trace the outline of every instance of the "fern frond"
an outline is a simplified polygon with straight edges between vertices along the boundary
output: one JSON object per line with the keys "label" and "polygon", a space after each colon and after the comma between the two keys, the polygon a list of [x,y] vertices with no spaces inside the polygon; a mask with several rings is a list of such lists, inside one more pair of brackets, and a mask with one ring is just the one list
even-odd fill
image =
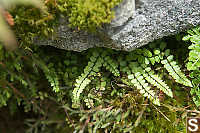
{"label": "fern frond", "polygon": [[[126,64],[124,60],[124,63],[122,63],[120,64],[122,68],[120,69],[124,72],[127,73],[128,77],[128,78],[130,81],[130,83],[126,84],[128,83],[124,82],[125,84],[130,85],[131,82],[131,85],[136,87],[143,96],[149,98],[154,104],[159,105],[160,105],[159,99],[158,98],[153,90],[152,91],[150,85],[146,82],[145,78],[142,73],[143,72],[143,68],[139,66],[140,65],[136,62],[132,62],[128,63],[126,61]],[[128,67],[127,65],[128,64]]]}
{"label": "fern frond", "polygon": [[189,56],[189,61],[186,66],[188,67],[186,68],[190,71],[191,70],[196,70],[200,68],[200,27],[196,27],[198,28],[194,28],[190,30],[188,30],[189,35],[188,35],[184,37],[183,38],[184,41],[190,40],[192,43],[193,44],[189,46],[188,49],[190,49]]}
{"label": "fern frond", "polygon": [[109,56],[105,50],[102,55],[102,59],[104,59],[104,61],[103,66],[108,70],[114,74],[114,76],[118,76],[116,77],[120,76],[120,73],[118,69],[118,64],[110,57]]}
{"label": "fern frond", "polygon": [[164,66],[164,67],[175,80],[176,82],[182,84],[186,86],[193,87],[191,81],[186,77],[184,73],[182,73],[180,68],[177,63],[173,60],[173,55],[170,55],[166,57],[168,58],[161,61],[161,62]]}
{"label": "fern frond", "polygon": [[195,70],[200,68],[200,36],[196,36],[194,37],[193,35],[192,40],[193,38],[193,44],[188,47],[189,50],[190,48],[189,57],[189,62],[187,64],[187,69],[190,70]]}
{"label": "fern frond", "polygon": [[35,61],[37,65],[41,68],[45,75],[47,79],[51,86],[52,88],[53,86],[53,91],[58,92],[59,92],[60,88],[59,86],[59,82],[58,75],[56,73],[55,68],[54,68],[52,63],[51,62],[48,66],[43,62],[38,59],[34,58],[33,57],[34,63]]}
{"label": "fern frond", "polygon": [[[126,57],[130,60],[131,60],[131,55],[133,60],[136,60],[135,57],[137,58],[141,58],[136,62],[132,62],[131,61],[130,66],[134,71],[135,69],[135,72],[139,71],[144,77],[148,82],[154,86],[155,86],[160,89],[167,95],[171,97],[173,97],[173,95],[171,89],[169,89],[168,85],[157,75],[155,73],[151,68],[149,63],[152,62],[148,59],[151,58],[158,57],[159,59],[159,60],[155,62],[159,62],[162,58],[160,54],[161,53],[159,49],[155,49],[154,52],[154,54],[157,56],[152,57],[153,54],[149,50],[145,49],[144,49],[143,56],[142,55],[139,55],[137,56],[132,53]],[[145,56],[147,56],[145,58],[144,56]]]}
{"label": "fern frond", "polygon": [[[41,67],[46,77],[52,88],[54,92],[59,92],[60,88],[59,86],[59,82],[58,75],[57,76],[56,72],[54,68],[49,68],[44,64],[43,63]],[[50,64],[49,67],[52,67],[50,65],[52,64]]]}
{"label": "fern frond", "polygon": [[193,100],[197,107],[198,106],[199,108],[200,104],[200,92],[199,88],[200,80],[200,62],[200,27],[197,27],[190,30],[188,30],[188,35],[184,37],[183,38],[184,41],[188,41],[188,40],[192,42],[192,44],[188,47],[189,51],[189,56],[188,60],[189,60],[186,65],[188,71],[189,70],[190,72],[190,77],[192,80],[193,88],[191,88],[190,92],[193,97]]}
{"label": "fern frond", "polygon": [[[158,105],[159,101],[156,97],[155,93],[151,89],[151,84],[159,89],[160,89],[167,95],[171,97],[173,97],[172,91],[171,90],[167,84],[152,70],[151,71],[151,64],[155,64],[153,63],[158,62],[159,63],[163,57],[160,53],[159,49],[154,50],[154,57],[150,50],[146,49],[137,49],[137,51],[133,51],[129,53],[126,57],[126,60],[121,59],[120,62],[120,70],[123,72],[127,73],[128,77],[128,79],[131,79],[131,84],[141,91],[139,92],[141,93],[146,97],[150,98],[152,101]],[[154,62],[151,61],[150,59],[154,60]],[[143,54],[142,52],[143,50]]]}
{"label": "fern frond", "polygon": [[130,75],[128,75],[128,79],[131,80],[132,85],[133,85],[138,89],[141,94],[143,94],[143,96],[149,98],[154,104],[159,105],[160,105],[159,99],[157,98],[155,93],[152,89],[151,91],[151,88],[148,83],[147,84],[144,78],[140,72],[138,72]]}
{"label": "fern frond", "polygon": [[76,81],[74,90],[73,91],[73,108],[75,108],[79,107],[80,101],[80,95],[83,91],[85,88],[91,81],[92,76],[95,76],[97,72],[101,71],[100,70],[100,66],[101,67],[103,63],[103,59],[100,57],[100,53],[98,51],[94,51],[92,57],[91,55],[90,60],[84,70],[84,74],[83,72]]}
{"label": "fern frond", "polygon": [[155,72],[149,67],[143,69],[143,73],[142,73],[146,80],[151,84],[162,90],[165,94],[171,97],[173,97],[173,94],[170,88],[169,87],[158,75],[154,74]]}

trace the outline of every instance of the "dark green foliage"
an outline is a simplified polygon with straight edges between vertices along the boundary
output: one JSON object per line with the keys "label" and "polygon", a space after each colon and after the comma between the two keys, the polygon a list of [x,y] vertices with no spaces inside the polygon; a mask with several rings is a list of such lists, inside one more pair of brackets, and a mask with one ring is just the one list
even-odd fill
{"label": "dark green foliage", "polygon": [[[198,60],[198,38],[199,36],[198,29],[188,32],[191,34],[185,38],[192,40],[193,44],[189,47],[190,51],[188,62],[187,69],[183,67],[183,62],[179,58],[179,52],[175,53],[173,48],[168,47],[165,41],[157,41],[150,44],[147,47],[139,48],[131,52],[123,52],[100,48],[92,49],[81,53],[59,50],[49,47],[41,48],[36,46],[30,48],[25,45],[15,52],[9,52],[0,46],[0,107],[8,106],[13,114],[17,111],[19,107],[25,112],[30,112],[43,117],[43,119],[37,118],[25,120],[29,132],[46,132],[50,131],[52,125],[65,126],[66,130],[95,132],[126,132],[130,131],[135,132],[172,132],[184,129],[183,122],[185,118],[184,115],[180,118],[180,110],[185,113],[184,107],[191,104],[190,99],[186,99],[188,95],[187,90],[191,89],[192,98],[196,105],[199,106],[199,89],[200,77]],[[51,26],[55,26],[55,23],[50,23],[58,17],[56,13],[52,16],[56,18],[53,19],[49,16],[45,17],[36,10],[24,12],[25,8],[14,12],[20,16],[16,17],[16,27],[13,28],[18,32],[17,37],[21,39],[20,43],[25,44],[31,44],[33,39],[37,35],[48,35],[47,33],[53,32]],[[57,6],[49,2],[50,6],[49,11],[56,11]],[[21,25],[28,25],[24,30]],[[47,112],[51,107],[54,111]],[[28,15],[28,20],[22,17]],[[190,109],[195,109],[195,106],[190,106]],[[170,122],[179,120],[173,124]],[[59,128],[54,128],[57,132]],[[33,13],[31,17],[29,13]],[[190,75],[191,82],[188,75]]]}
{"label": "dark green foliage", "polygon": [[[141,128],[145,129],[141,132],[151,131],[149,132],[160,132],[165,131],[164,129],[169,128],[168,132],[178,130],[173,124],[169,124],[169,121],[158,112],[156,108],[162,109],[167,118],[172,121],[176,119],[175,113],[166,113],[170,110],[162,107],[168,105],[181,106],[174,99],[174,95],[180,94],[181,100],[181,88],[175,84],[178,83],[190,86],[189,81],[180,69],[176,63],[169,63],[170,67],[160,63],[166,60],[173,62],[168,56],[172,56],[166,48],[166,43],[158,41],[153,43],[145,48],[141,48],[131,52],[121,52],[108,49],[99,48],[93,49],[80,53],[61,50],[57,50],[53,48],[47,47],[43,49],[37,47],[27,50],[21,49],[15,52],[7,52],[1,47],[1,72],[3,76],[0,86],[5,89],[1,92],[2,101],[1,106],[9,105],[12,109],[14,106],[23,106],[24,111],[28,112],[32,111],[46,117],[47,113],[44,105],[52,101],[56,104],[50,106],[58,111],[65,111],[60,115],[67,118],[67,124],[65,124],[67,129],[71,128],[75,131],[92,131],[100,132],[106,130],[113,132],[125,132],[130,131],[137,132]],[[49,131],[51,125],[48,121],[59,125],[54,117],[47,120],[40,121],[36,119],[26,121],[29,126],[29,131],[33,131],[38,130],[38,132],[48,130],[44,127],[49,127]],[[182,76],[188,84],[179,82],[178,77],[173,75],[174,73]],[[164,94],[164,102],[159,93],[161,90]],[[163,124],[160,123],[157,116],[162,120]],[[156,128],[160,126],[163,127],[163,130]],[[152,122],[158,123],[152,127]],[[171,89],[177,88],[174,93]],[[32,123],[37,125],[34,129]],[[151,104],[151,102],[161,107]],[[42,131],[39,127],[43,127]],[[174,80],[169,79],[174,78]],[[54,107],[55,105],[59,107]]]}
{"label": "dark green foliage", "polygon": [[[100,71],[100,68],[103,66],[107,68],[113,68],[107,70],[112,72],[114,76],[123,79],[122,82],[130,86],[133,86],[137,88],[141,94],[153,101],[153,104],[160,105],[158,97],[156,94],[155,90],[152,90],[152,86],[154,86],[161,90],[170,97],[174,97],[173,96],[172,92],[169,87],[153,69],[152,71],[152,65],[159,63],[163,64],[163,66],[169,73],[173,77],[176,82],[187,86],[192,87],[190,80],[185,76],[183,72],[181,72],[180,68],[177,64],[173,59],[173,55],[170,55],[170,50],[168,49],[165,50],[166,44],[162,43],[159,48],[153,48],[152,46],[152,51],[145,48],[143,49],[138,49],[129,53],[125,55],[120,55],[119,59],[111,58],[116,53],[104,51],[103,53],[101,49],[93,50],[93,54],[90,58],[90,60],[84,70],[84,74],[83,72],[76,81],[75,87],[73,91],[73,98],[74,108],[80,107],[79,103],[80,103],[81,94],[86,87],[97,75]],[[83,98],[84,101],[88,103],[90,100]],[[119,70],[120,70],[123,76],[119,75]],[[94,104],[92,100],[92,105]]]}
{"label": "dark green foliage", "polygon": [[[75,87],[73,91],[73,99],[74,104],[73,106],[74,108],[79,107],[79,101],[80,95],[82,92],[91,81],[92,80],[96,77],[98,77],[99,71],[100,73],[100,68],[103,66],[108,70],[114,74],[115,76],[119,76],[118,66],[115,61],[112,60],[112,58],[110,58],[107,51],[103,51],[102,49],[97,49],[92,52],[92,57],[91,55],[90,60],[84,70],[84,74],[83,72],[76,81]],[[102,87],[106,85],[106,83],[105,81],[100,83]],[[88,102],[88,99],[84,101]]]}
{"label": "dark green foliage", "polygon": [[[143,48],[140,48],[131,52],[123,52],[100,48],[92,49],[81,53],[59,50],[49,47],[43,48],[37,47],[30,49],[20,49],[14,52],[7,52],[2,46],[0,57],[0,71],[1,75],[0,86],[1,106],[8,106],[17,110],[18,106],[22,106],[26,113],[32,111],[46,117],[45,104],[53,101],[55,105],[51,104],[53,109],[56,104],[56,110],[61,111],[62,123],[65,123],[63,117],[68,118],[65,125],[67,129],[71,128],[75,131],[92,131],[100,132],[106,130],[113,132],[124,132],[131,131],[136,132],[142,128],[142,132],[163,132],[168,128],[169,133],[178,130],[183,131],[183,125],[179,121],[180,128],[175,126],[168,121],[175,121],[180,114],[174,114],[173,105],[178,109],[192,103],[187,99],[183,99],[187,97],[187,91],[183,91],[183,89],[191,88],[191,93],[196,104],[198,105],[199,90],[195,88],[199,81],[198,75],[194,69],[190,75],[192,79],[192,85],[187,76],[188,71],[184,68],[180,68],[179,62],[173,58],[179,53],[173,52],[173,49],[168,49],[166,43],[162,41],[156,41]],[[39,127],[48,127],[52,125],[47,122],[53,120],[52,124],[56,124],[56,118],[50,118],[46,121],[40,121],[36,119],[28,121],[29,125],[29,131],[34,130],[42,131]],[[32,123],[36,124],[37,129],[32,127]],[[163,121],[162,125],[159,121],[157,117]],[[159,114],[161,109],[163,114]],[[163,126],[163,130],[158,128]]]}
{"label": "dark green foliage", "polygon": [[[178,132],[184,132],[185,128],[185,117],[191,112],[197,110],[196,106],[192,103],[191,99],[199,106],[200,91],[199,90],[200,79],[199,62],[199,27],[189,31],[189,35],[183,39],[189,40],[193,43],[189,48],[189,57],[186,61],[188,50],[180,39],[182,35],[176,35],[177,41],[172,37],[168,40],[163,39],[153,42],[147,46],[128,52],[117,51],[104,48],[96,48],[85,51],[81,53],[61,50],[49,47],[29,46],[36,36],[47,36],[54,31],[53,28],[57,23],[61,15],[68,16],[72,26],[76,26],[80,29],[87,29],[92,30],[104,23],[110,22],[114,15],[110,9],[116,5],[119,4],[120,0],[105,1],[88,0],[84,1],[70,0],[69,1],[61,0],[58,1],[50,0],[46,3],[48,12],[42,13],[37,9],[28,7],[18,7],[10,13],[14,14],[15,26],[13,27],[20,45],[19,49],[13,52],[6,51],[0,44],[0,112],[0,120],[9,120],[8,109],[13,116],[17,115],[20,116],[23,127],[26,131],[31,133],[68,132],[95,132],[99,133],[103,132],[120,133],[124,132],[159,133],[167,132],[171,133]],[[91,8],[85,8],[87,4],[99,7],[98,10]],[[0,133],[2,124],[0,121]],[[188,62],[185,69],[185,62]],[[189,90],[192,95],[190,97]],[[176,44],[172,46],[171,43]]]}

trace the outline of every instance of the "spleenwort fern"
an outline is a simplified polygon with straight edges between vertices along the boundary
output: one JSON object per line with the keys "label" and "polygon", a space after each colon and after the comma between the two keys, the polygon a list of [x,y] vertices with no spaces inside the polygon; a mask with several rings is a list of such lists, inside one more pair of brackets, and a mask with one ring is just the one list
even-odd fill
{"label": "spleenwort fern", "polygon": [[[151,88],[147,82],[146,82],[144,77],[138,70],[138,72],[133,69],[130,70],[132,70],[132,74],[131,74],[128,72],[127,71],[128,77],[128,78],[134,87],[135,86],[138,90],[139,88],[139,92],[145,96],[143,97],[148,97],[149,99],[153,101],[154,104],[159,105],[160,105],[160,103],[153,90],[151,90]],[[133,67],[133,64],[136,62],[131,62],[133,63],[128,66],[131,68],[136,68],[135,66]]]}
{"label": "spleenwort fern", "polygon": [[[91,56],[87,66],[85,68],[83,73],[79,77],[76,81],[74,90],[73,91],[73,107],[76,108],[80,106],[81,95],[83,91],[90,82],[96,77],[97,73],[100,73],[101,67],[103,67],[110,72],[116,77],[119,77],[123,83],[131,87],[138,89],[141,94],[145,97],[149,98],[155,105],[160,105],[160,101],[156,93],[157,88],[163,92],[170,97],[173,97],[173,94],[170,88],[161,77],[155,70],[154,66],[158,64],[167,70],[170,76],[173,77],[176,82],[186,86],[193,87],[190,81],[184,74],[181,70],[177,63],[173,59],[173,55],[171,55],[169,49],[165,49],[167,44],[161,43],[158,48],[151,46],[149,49],[145,48],[141,49],[137,49],[127,54],[121,54],[116,61],[116,59],[112,52],[108,52],[108,50],[104,50],[100,49],[93,51],[93,55]],[[83,98],[89,108],[89,98]],[[92,105],[94,102],[92,99]]]}
{"label": "spleenwort fern", "polygon": [[51,66],[49,66],[54,64],[49,64],[48,67],[43,67],[43,72],[44,70],[45,75],[51,86],[52,88],[53,86],[53,91],[58,92],[59,92],[60,88],[59,90],[60,86],[59,88],[59,80],[54,68]]}
{"label": "spleenwort fern", "polygon": [[199,27],[188,31],[189,35],[186,36],[182,39],[185,41],[189,40],[193,43],[187,48],[190,49],[189,56],[189,63],[188,61],[187,66],[188,70],[198,70],[196,69],[200,68],[200,27]]}
{"label": "spleenwort fern", "polygon": [[90,62],[89,60],[88,64],[84,70],[84,74],[83,72],[76,81],[75,87],[73,91],[73,104],[74,102],[73,107],[75,108],[79,106],[80,95],[87,85],[89,84],[96,74],[96,73],[100,71],[100,67],[102,66],[103,62],[103,61],[100,55],[102,53],[100,52],[95,51],[91,57],[90,58]]}
{"label": "spleenwort fern", "polygon": [[119,76],[118,64],[111,58],[109,56],[107,51],[102,51],[102,49],[99,49],[95,50],[90,58],[90,60],[84,70],[84,74],[83,72],[76,81],[75,87],[73,91],[73,106],[74,108],[79,107],[80,99],[80,95],[85,88],[94,78],[100,70],[101,67],[103,66],[108,70],[114,74],[115,76]]}
{"label": "spleenwort fern", "polygon": [[33,59],[37,64],[43,71],[47,79],[51,86],[52,88],[53,86],[53,91],[55,92],[59,92],[60,88],[59,90],[60,87],[59,86],[59,80],[54,68],[52,63],[51,62],[48,66],[43,62],[38,59],[34,58]]}
{"label": "spleenwort fern", "polygon": [[[139,52],[142,50],[137,50],[132,52],[127,56],[126,60],[129,60],[129,65],[128,65],[131,70],[129,72],[127,65],[127,63],[122,63],[120,64],[125,64],[125,66],[121,66],[126,68],[121,70],[125,72],[128,74],[128,78],[131,79],[132,79],[131,82],[136,88],[140,90],[140,93],[144,95],[146,97],[150,98],[155,104],[160,105],[159,101],[153,90],[150,90],[151,88],[149,84],[151,84],[162,90],[164,93],[171,97],[173,97],[172,91],[169,88],[165,82],[157,75],[153,73],[156,73],[152,70],[151,70],[149,58],[153,57],[152,56],[152,54],[149,50],[145,49],[144,48],[145,53]],[[145,56],[142,56],[142,54],[145,55]],[[148,57],[145,57],[146,55]],[[132,62],[133,61],[135,62]]]}
{"label": "spleenwort fern", "polygon": [[[173,97],[172,91],[170,90],[168,86],[159,76],[155,74],[154,70],[151,69],[150,62],[152,61],[148,60],[151,58],[152,60],[153,56],[153,55],[150,50],[145,49],[142,51],[144,51],[143,55],[145,55],[138,58],[143,58],[143,61],[139,61],[142,62],[136,66],[139,67],[140,70],[145,79],[146,80],[151,84],[156,87],[160,89],[166,94],[171,97]],[[154,50],[154,53],[156,56],[153,57],[156,58],[155,61],[159,63],[159,62],[162,58],[162,56],[158,56],[159,53],[161,53],[157,50]]]}
{"label": "spleenwort fern", "polygon": [[166,53],[165,51],[165,55],[167,58],[161,61],[161,62],[167,70],[172,77],[177,81],[175,82],[182,84],[186,86],[192,87],[191,81],[188,79],[187,78],[184,73],[181,72],[180,68],[177,64],[173,59],[173,55],[169,55],[169,51],[168,49]]}
{"label": "spleenwort fern", "polygon": [[145,68],[142,72],[143,75],[148,82],[152,84],[158,88],[159,88],[167,95],[171,97],[173,97],[172,91],[170,90],[168,86],[158,75],[154,74],[155,72],[153,70],[152,71],[150,67],[146,67],[148,68]]}
{"label": "spleenwort fern", "polygon": [[200,27],[197,27],[190,30],[188,30],[188,35],[184,37],[183,38],[184,41],[190,41],[193,43],[188,47],[189,51],[189,54],[188,61],[186,65],[187,68],[190,72],[190,76],[192,80],[192,82],[194,87],[192,88],[190,92],[193,97],[193,99],[194,103],[198,106],[200,106]]}
{"label": "spleenwort fern", "polygon": [[105,50],[104,53],[103,52],[102,57],[104,61],[103,66],[108,70],[113,73],[114,76],[120,76],[120,73],[118,69],[118,65],[115,61],[111,59],[111,56],[110,58],[108,54],[107,56],[107,52]]}

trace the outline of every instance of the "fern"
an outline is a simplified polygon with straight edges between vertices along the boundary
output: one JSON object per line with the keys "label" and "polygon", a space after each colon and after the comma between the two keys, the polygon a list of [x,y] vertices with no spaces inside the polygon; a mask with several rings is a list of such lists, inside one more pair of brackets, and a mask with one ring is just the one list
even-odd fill
{"label": "fern", "polygon": [[165,53],[165,55],[167,58],[161,61],[161,62],[169,73],[175,80],[176,82],[182,84],[186,86],[193,87],[191,81],[186,77],[184,73],[182,73],[180,68],[177,64],[173,59],[173,55],[169,55],[169,50],[166,50]]}
{"label": "fern", "polygon": [[171,97],[173,97],[173,95],[171,89],[169,89],[169,86],[157,75],[153,73],[156,73],[152,70],[150,69],[152,68],[148,67],[144,69],[143,69],[142,73],[145,78],[147,81],[155,86],[160,89],[167,95]]}
{"label": "fern", "polygon": [[[156,74],[155,74],[154,70],[152,70],[150,66],[150,62],[154,65],[155,62],[159,62],[158,63],[163,59],[161,55],[160,56],[160,51],[159,49],[155,49],[154,52],[155,55],[157,55],[153,57],[153,55],[151,51],[146,49],[143,49],[143,55],[146,56],[142,58],[144,58],[144,63],[140,65],[142,69],[142,71],[141,71],[146,80],[153,85],[160,89],[167,95],[171,97],[173,97],[172,91],[171,91],[166,83]],[[160,46],[163,50],[166,45],[165,44],[161,44]],[[152,59],[154,60],[149,60]]]}
{"label": "fern", "polygon": [[100,56],[101,50],[100,52],[98,51],[94,51],[92,57],[91,55],[90,60],[84,70],[84,73],[81,74],[77,80],[76,78],[76,82],[75,87],[73,91],[73,105],[71,105],[75,108],[79,107],[80,99],[80,95],[85,88],[91,81],[93,77],[94,76],[95,76],[97,72],[99,72],[100,67],[102,66],[103,62],[102,58]]}
{"label": "fern", "polygon": [[104,59],[104,61],[103,66],[108,70],[113,73],[114,76],[120,76],[120,73],[118,69],[118,65],[117,62],[116,62],[108,55],[107,51],[104,51],[102,55],[102,59]]}
{"label": "fern", "polygon": [[[173,94],[170,88],[155,70],[154,66],[158,64],[162,65],[166,69],[170,76],[172,76],[176,82],[186,86],[193,87],[191,82],[185,75],[181,70],[177,63],[173,59],[173,55],[170,54],[170,50],[166,49],[166,43],[160,43],[159,48],[156,46],[152,46],[148,49],[144,48],[137,49],[127,54],[121,54],[116,62],[114,57],[113,59],[114,52],[112,51],[99,49],[94,51],[87,66],[85,68],[83,73],[79,77],[76,81],[75,87],[73,91],[73,107],[80,107],[80,96],[83,91],[91,82],[93,80],[97,77],[97,73],[100,73],[100,67],[104,67],[116,77],[121,78],[121,81],[127,85],[132,87],[136,87],[143,96],[149,98],[155,105],[160,105],[159,99],[156,93],[155,94],[156,88],[160,90],[168,96],[173,98]],[[87,106],[90,107],[89,102],[90,100],[93,106],[94,104],[94,97],[91,99],[87,98],[83,98]]]}
{"label": "fern", "polygon": [[[127,72],[129,80],[130,79],[132,79],[131,82],[136,88],[140,90],[142,89],[142,91],[140,91],[145,97],[149,97],[155,103],[158,105],[159,105],[159,103],[156,97],[154,92],[151,90],[149,89],[151,88],[149,84],[146,82],[148,82],[154,86],[155,86],[160,89],[166,94],[171,97],[173,97],[171,90],[169,88],[160,77],[154,74],[155,73],[149,66],[150,61],[145,57],[146,56],[149,57],[149,58],[152,57],[152,53],[149,50],[145,49],[144,50],[145,52],[141,56],[141,50],[134,51],[132,52],[128,55],[126,60],[129,60],[129,68],[132,70],[129,70],[127,66],[126,66],[128,63],[122,63],[122,64],[126,64],[121,66],[126,68],[122,69],[122,71]],[[138,61],[136,62],[131,62],[133,61]],[[137,55],[138,54],[140,55]],[[144,56],[143,55],[146,55]]]}
{"label": "fern", "polygon": [[157,98],[154,91],[152,90],[151,89],[151,88],[148,83],[147,84],[144,78],[140,72],[138,72],[133,74],[128,75],[128,79],[130,79],[132,84],[133,85],[137,87],[138,90],[139,88],[139,92],[145,96],[143,97],[146,97],[153,101],[154,104],[159,105],[160,105],[159,99]]}
{"label": "fern", "polygon": [[[93,51],[93,53],[88,64],[85,68],[83,73],[80,75],[76,81],[74,90],[73,91],[73,107],[76,108],[80,106],[80,96],[83,91],[91,82],[93,80],[97,77],[97,73],[100,73],[101,67],[104,67],[116,77],[120,77],[122,82],[129,86],[136,87],[143,96],[149,98],[155,105],[160,105],[158,97],[155,92],[157,88],[163,92],[170,97],[173,97],[173,94],[170,88],[155,71],[152,67],[158,64],[163,65],[164,67],[174,79],[178,83],[182,84],[186,86],[192,87],[192,83],[184,74],[181,70],[177,63],[173,59],[173,55],[171,55],[169,49],[165,50],[166,43],[161,43],[160,48],[152,47],[149,49],[145,48],[141,49],[137,49],[129,53],[125,56],[121,54],[116,62],[113,56],[114,52],[112,51],[104,50],[100,49]],[[90,107],[89,102],[90,100],[94,105],[94,99],[89,99],[87,98],[83,98],[87,106]]]}
{"label": "fern", "polygon": [[[143,49],[138,49],[132,52],[127,56],[126,60],[130,62],[130,61],[134,61],[136,62],[132,62],[131,68],[133,69],[131,73],[135,73],[139,72],[140,74],[138,75],[142,75],[141,79],[144,79],[149,83],[154,86],[155,86],[160,89],[167,95],[171,97],[173,97],[172,91],[171,90],[167,84],[156,74],[155,74],[154,70],[151,69],[151,64],[152,65],[154,66],[156,63],[160,63],[164,65],[164,67],[175,80],[178,83],[182,84],[186,86],[192,87],[192,84],[190,80],[185,76],[183,72],[181,72],[180,68],[177,64],[173,59],[173,55],[170,55],[170,50],[168,49],[164,51],[166,45],[165,43],[161,43],[160,46],[160,48],[156,48],[156,46],[151,47],[153,53],[149,50],[145,48]],[[126,74],[130,74],[130,71],[128,72],[128,68],[126,67],[121,71],[127,71],[128,73]],[[124,64],[125,67],[128,63],[122,63],[120,64]],[[147,82],[143,82],[144,84]],[[138,88],[137,85],[136,85],[137,89]]]}
{"label": "fern", "polygon": [[51,86],[54,92],[59,92],[60,89],[59,84],[59,80],[54,67],[53,68],[53,64],[51,63],[47,66],[44,62],[39,60],[40,59],[36,59],[34,56],[33,58],[34,62],[36,62],[36,63],[43,71],[45,75]]}
{"label": "fern", "polygon": [[[120,76],[120,73],[118,69],[118,65],[116,61],[113,60],[110,56],[108,51],[107,50],[103,51],[102,49],[98,49],[94,51],[93,52],[93,53],[91,57],[90,56],[90,61],[89,61],[87,66],[85,68],[83,73],[76,80],[75,87],[73,91],[73,107],[75,108],[79,107],[80,101],[80,95],[86,87],[86,86],[98,75],[96,74],[100,72],[100,68],[103,66],[104,67],[112,73],[113,73],[114,76]],[[89,100],[84,101],[87,103]],[[105,82],[102,83],[105,84]]]}
{"label": "fern", "polygon": [[189,62],[187,64],[187,69],[190,70],[198,70],[196,69],[200,68],[200,27],[196,27],[198,28],[195,28],[191,30],[188,31],[189,35],[186,36],[182,39],[185,41],[189,40],[193,43],[187,48],[190,50],[189,55]]}
{"label": "fern", "polygon": [[188,61],[186,65],[187,68],[190,72],[190,76],[192,80],[193,86],[193,87],[190,92],[193,97],[193,99],[194,103],[198,106],[200,106],[200,89],[199,85],[200,85],[200,53],[200,27],[197,27],[190,30],[188,30],[188,35],[184,37],[183,38],[184,41],[190,41],[193,43],[188,47],[189,51],[189,54]]}

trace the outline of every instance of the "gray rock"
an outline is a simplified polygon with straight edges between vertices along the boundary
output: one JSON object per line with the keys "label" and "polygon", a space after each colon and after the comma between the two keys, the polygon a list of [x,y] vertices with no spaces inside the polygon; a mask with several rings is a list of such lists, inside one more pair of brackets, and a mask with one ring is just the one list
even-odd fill
{"label": "gray rock", "polygon": [[112,21],[110,25],[110,26],[114,27],[121,26],[127,21],[128,21],[128,19],[134,15],[135,11],[135,0],[123,0],[122,3],[114,8],[115,16],[115,17]]}
{"label": "gray rock", "polygon": [[[152,41],[161,38],[165,36],[173,35],[186,30],[192,27],[196,26],[200,24],[200,0],[136,0],[136,9],[134,14],[130,13],[131,15],[120,20],[119,24],[115,23],[107,26],[97,34],[87,33],[83,31],[75,32],[68,27],[67,26],[67,17],[60,20],[60,25],[57,29],[56,36],[52,36],[49,40],[42,40],[36,41],[37,44],[42,45],[50,45],[59,48],[68,50],[81,51],[94,47],[106,47],[119,50],[130,51],[147,44]],[[122,11],[123,12],[124,6],[119,6]],[[130,10],[128,6],[127,10]],[[128,20],[127,22],[128,17],[130,17]]]}

